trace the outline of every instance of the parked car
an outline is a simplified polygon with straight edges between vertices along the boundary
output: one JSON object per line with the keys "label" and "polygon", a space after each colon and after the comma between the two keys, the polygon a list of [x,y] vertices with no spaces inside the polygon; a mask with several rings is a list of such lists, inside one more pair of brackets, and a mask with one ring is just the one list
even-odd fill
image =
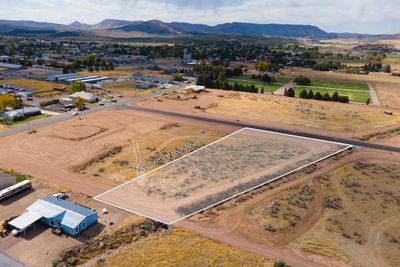
{"label": "parked car", "polygon": [[72,116],[75,116],[79,115],[79,112],[74,112],[73,111]]}

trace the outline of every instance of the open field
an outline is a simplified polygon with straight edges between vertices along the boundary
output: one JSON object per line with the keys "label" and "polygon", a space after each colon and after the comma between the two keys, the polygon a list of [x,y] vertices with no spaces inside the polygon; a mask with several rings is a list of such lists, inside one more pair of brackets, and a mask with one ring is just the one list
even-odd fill
{"label": "open field", "polygon": [[[164,110],[171,110],[176,112],[195,113],[204,116],[220,117],[227,119],[245,121],[251,123],[259,123],[273,126],[274,125],[296,127],[306,127],[314,129],[340,132],[347,136],[352,136],[353,132],[361,132],[364,134],[371,131],[376,131],[381,128],[390,127],[395,127],[400,121],[400,114],[394,110],[393,115],[387,115],[379,108],[362,105],[343,104],[320,101],[296,99],[281,96],[249,94],[247,93],[229,92],[218,90],[209,90],[209,93],[198,94],[194,100],[193,98],[184,100],[176,98],[179,93],[172,93],[165,95],[158,99],[149,100],[136,104],[139,105]],[[194,109],[199,106],[202,109]],[[164,102],[159,103],[160,99]]]}
{"label": "open field", "polygon": [[395,266],[399,263],[398,258],[400,246],[395,240],[398,236],[394,227],[400,223],[400,206],[398,196],[398,190],[400,186],[399,165],[398,161],[369,160],[371,161],[361,161],[347,165],[321,177],[321,185],[323,196],[323,203],[325,211],[319,222],[309,231],[293,243],[293,246],[310,251],[310,244],[317,241],[321,243],[319,247],[310,252],[320,254],[325,252],[323,243],[329,242],[334,244],[340,252],[336,257],[346,259],[354,265],[373,266]]}
{"label": "open field", "polygon": [[[252,75],[247,74],[243,74],[245,75],[237,76],[232,77],[232,80],[249,81],[257,83],[257,82],[260,83],[259,81],[251,78]],[[292,80],[292,78],[279,76],[272,76],[275,80],[274,84],[278,84],[282,85],[288,83]]]}
{"label": "open field", "polygon": [[[141,89],[136,89],[135,83],[131,82],[114,82],[112,83],[108,83],[103,85],[103,90],[104,90],[113,94],[115,94],[124,98],[132,98],[142,96],[153,92],[157,89],[145,89],[147,90]],[[105,95],[104,99],[107,99],[106,93]],[[99,93],[103,92],[104,91],[99,91]]]}
{"label": "open field", "polygon": [[235,196],[253,188],[272,181],[289,172],[336,153],[349,147],[345,145],[325,142],[249,129],[243,129],[189,155],[142,176],[94,198],[96,199],[157,220],[171,224],[183,218]]}
{"label": "open field", "polygon": [[331,97],[336,91],[341,96],[348,96],[351,102],[363,103],[364,104],[369,98],[371,101],[371,97],[369,91],[351,91],[340,89],[316,88],[304,86],[296,86],[294,88],[296,96],[299,96],[301,92],[303,89],[307,91],[308,92],[313,89],[314,94],[318,92],[322,95],[326,94],[324,93],[329,93]]}
{"label": "open field", "polygon": [[[295,266],[317,266],[321,264],[329,266],[395,266],[398,262],[398,231],[400,206],[398,200],[400,155],[373,151],[362,151],[340,155],[317,164],[300,172],[289,175],[285,179],[253,191],[178,223],[182,227],[254,252],[267,257],[279,258],[284,255],[286,262]],[[310,261],[308,263],[300,261],[302,259]]]}
{"label": "open field", "polygon": [[[89,195],[96,195],[115,186],[119,182],[128,180],[137,175],[135,167],[149,161],[158,154],[174,149],[189,140],[198,140],[202,145],[207,144],[223,136],[224,128],[195,124],[181,120],[173,121],[157,116],[152,117],[131,111],[115,110],[98,112],[81,118],[76,118],[50,126],[37,129],[37,133],[32,134],[22,133],[12,136],[2,138],[0,144],[0,151],[13,151],[13,153],[0,153],[0,160],[2,167],[13,169],[69,187],[79,192],[83,192]],[[172,123],[173,127],[166,127]]]}
{"label": "open field", "polygon": [[161,264],[171,266],[258,266],[273,266],[273,262],[266,259],[224,244],[221,244],[216,242],[184,230],[175,230],[158,237],[152,237],[142,240],[135,244],[120,250],[107,257],[104,263],[99,263],[97,266],[147,266],[155,266]]}
{"label": "open field", "polygon": [[17,79],[5,80],[1,82],[3,83],[12,85],[16,87],[20,87],[25,88],[30,90],[34,93],[53,91],[53,88],[58,87],[65,87],[65,84],[59,84],[50,82],[28,79],[20,78],[22,79]]}
{"label": "open field", "polygon": [[344,89],[359,90],[363,90],[368,91],[369,89],[368,85],[364,83],[357,83],[345,82],[322,80],[312,80],[311,82],[311,86],[322,87],[324,87],[334,89]]}

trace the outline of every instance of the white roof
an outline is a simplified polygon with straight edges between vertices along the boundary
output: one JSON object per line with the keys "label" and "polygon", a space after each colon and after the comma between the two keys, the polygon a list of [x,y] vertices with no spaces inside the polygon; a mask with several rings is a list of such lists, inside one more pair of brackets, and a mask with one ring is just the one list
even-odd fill
{"label": "white roof", "polygon": [[82,92],[77,92],[69,96],[75,98],[80,97],[84,99],[85,100],[91,100],[95,98],[93,94],[85,92],[86,91],[80,91]]}
{"label": "white roof", "polygon": [[31,225],[35,222],[42,218],[42,215],[37,213],[28,211],[20,216],[9,222],[9,224],[13,226],[18,229],[23,230],[30,226]]}
{"label": "white roof", "polygon": [[85,218],[86,217],[82,215],[74,212],[72,211],[67,210],[65,215],[61,223],[66,226],[72,229],[75,229]]}
{"label": "white roof", "polygon": [[39,214],[43,217],[48,218],[53,218],[65,212],[65,209],[62,208],[58,206],[48,202],[41,199],[38,200],[26,209],[30,212],[31,212]]}

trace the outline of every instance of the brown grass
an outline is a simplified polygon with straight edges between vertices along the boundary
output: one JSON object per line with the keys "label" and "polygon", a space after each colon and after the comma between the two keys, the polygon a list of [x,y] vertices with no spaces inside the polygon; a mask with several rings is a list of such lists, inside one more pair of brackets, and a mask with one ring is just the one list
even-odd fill
{"label": "brown grass", "polygon": [[274,266],[271,261],[240,250],[227,245],[215,242],[184,230],[175,230],[159,237],[150,237],[124,249],[118,251],[106,259],[104,264],[98,264],[98,266],[191,266]]}

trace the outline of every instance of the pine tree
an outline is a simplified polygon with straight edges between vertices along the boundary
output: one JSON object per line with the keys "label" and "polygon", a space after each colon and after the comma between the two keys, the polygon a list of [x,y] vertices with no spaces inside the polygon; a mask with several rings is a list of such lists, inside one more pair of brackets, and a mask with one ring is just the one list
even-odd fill
{"label": "pine tree", "polygon": [[295,97],[295,90],[294,92],[293,88],[289,88],[287,91],[287,96],[290,97]]}
{"label": "pine tree", "polygon": [[366,102],[366,105],[369,105],[370,103],[370,99],[368,98]]}
{"label": "pine tree", "polygon": [[317,100],[321,100],[322,98],[322,94],[321,96],[320,92],[316,92],[313,97],[313,99]]}
{"label": "pine tree", "polygon": [[314,94],[313,90],[311,90],[308,92],[307,99],[313,99],[314,95]]}
{"label": "pine tree", "polygon": [[331,97],[327,91],[322,97],[322,100],[325,101],[331,101]]}
{"label": "pine tree", "polygon": [[308,97],[307,91],[304,89],[300,92],[299,96],[300,98],[305,99]]}
{"label": "pine tree", "polygon": [[261,90],[261,94],[264,94],[264,88],[262,86]]}
{"label": "pine tree", "polygon": [[339,98],[339,95],[337,91],[335,91],[332,96],[331,100],[335,102],[338,102]]}

